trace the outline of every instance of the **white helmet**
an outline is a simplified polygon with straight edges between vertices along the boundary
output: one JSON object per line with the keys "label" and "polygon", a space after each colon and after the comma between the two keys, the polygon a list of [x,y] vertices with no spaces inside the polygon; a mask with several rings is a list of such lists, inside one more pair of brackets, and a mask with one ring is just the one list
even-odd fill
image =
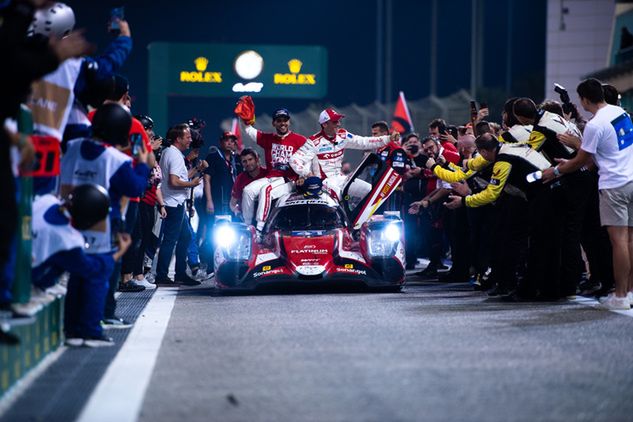
{"label": "white helmet", "polygon": [[52,6],[37,10],[27,33],[30,36],[37,34],[47,37],[53,36],[57,38],[62,38],[66,36],[73,30],[75,23],[75,18],[73,10],[67,4],[56,2]]}

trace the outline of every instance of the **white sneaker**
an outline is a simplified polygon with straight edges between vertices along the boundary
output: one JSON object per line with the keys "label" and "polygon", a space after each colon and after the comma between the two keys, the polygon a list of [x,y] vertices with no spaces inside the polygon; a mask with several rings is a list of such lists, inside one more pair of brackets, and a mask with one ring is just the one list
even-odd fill
{"label": "white sneaker", "polygon": [[627,297],[617,297],[613,292],[607,296],[599,299],[600,304],[596,307],[599,309],[610,310],[631,310],[631,305]]}
{"label": "white sneaker", "polygon": [[147,289],[155,289],[157,285],[150,283],[144,275],[143,278],[139,280],[140,279],[135,279],[136,284],[143,286]]}
{"label": "white sneaker", "polygon": [[27,316],[31,317],[36,315],[43,307],[41,303],[33,302],[35,301],[31,301],[25,304],[15,303],[11,305],[12,310],[17,314],[23,316]]}
{"label": "white sneaker", "polygon": [[58,283],[50,287],[45,290],[46,292],[47,293],[54,296],[59,297],[65,296],[67,293],[67,288],[64,286]]}
{"label": "white sneaker", "polygon": [[82,347],[84,344],[84,339],[82,338],[77,337],[74,337],[70,338],[66,338],[65,343],[66,346],[73,347]]}
{"label": "white sneaker", "polygon": [[633,306],[633,291],[632,293],[631,291],[627,293],[626,298],[629,302],[632,308]]}
{"label": "white sneaker", "polygon": [[43,305],[47,305],[55,301],[55,296],[48,293],[38,287],[32,286],[31,292],[31,296],[30,300],[33,302],[38,303]]}
{"label": "white sneaker", "polygon": [[207,273],[206,270],[199,270],[194,279],[198,281],[204,281],[212,277],[213,276],[213,272],[210,274]]}

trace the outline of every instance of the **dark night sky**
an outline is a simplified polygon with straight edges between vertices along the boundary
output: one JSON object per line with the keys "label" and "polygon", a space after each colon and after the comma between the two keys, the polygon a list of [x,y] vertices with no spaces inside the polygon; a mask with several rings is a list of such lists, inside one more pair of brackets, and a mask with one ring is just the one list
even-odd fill
{"label": "dark night sky", "polygon": [[[376,7],[376,0],[353,0],[334,3],[310,1],[296,2],[274,1],[146,1],[102,1],[68,0],[68,4],[75,10],[78,28],[86,28],[86,37],[103,50],[109,39],[105,26],[111,7],[124,4],[134,40],[134,50],[121,72],[129,77],[134,98],[133,112],[147,113],[147,45],[153,41],[272,44],[310,44],[326,46],[329,58],[329,88],[325,101],[340,106],[355,102],[361,105],[375,101]],[[398,90],[403,90],[409,99],[418,99],[429,95],[429,84],[431,0],[393,0],[393,68],[392,98],[396,98]],[[532,95],[538,102],[543,90],[545,62],[545,26],[546,0],[514,1],[512,43],[512,95]],[[463,88],[468,90],[470,82],[470,0],[438,0],[438,66],[437,95],[441,97]],[[483,86],[505,90],[506,39],[508,31],[507,0],[484,0],[484,69]],[[194,116],[204,117],[213,131],[220,120],[230,116],[235,99],[176,98],[170,101],[170,124]],[[258,99],[257,104],[262,111],[284,106],[296,112],[304,109],[311,101],[303,100]]]}

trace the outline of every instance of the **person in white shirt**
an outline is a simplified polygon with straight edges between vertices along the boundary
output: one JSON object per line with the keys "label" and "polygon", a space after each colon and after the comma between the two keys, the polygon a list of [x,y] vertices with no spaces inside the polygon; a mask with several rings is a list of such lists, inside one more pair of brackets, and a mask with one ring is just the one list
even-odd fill
{"label": "person in white shirt", "polygon": [[[201,183],[201,176],[192,177],[198,172],[204,169],[206,163],[202,160],[199,165],[188,171],[185,164],[184,153],[189,148],[192,141],[190,129],[187,124],[179,124],[169,129],[168,138],[173,144],[163,151],[160,162],[163,183],[161,188],[167,215],[163,222],[163,237],[158,256],[156,284],[172,284],[197,285],[201,283],[186,275],[186,263],[187,251],[191,238],[190,232],[185,222],[185,201],[189,196],[190,188],[194,188]],[[168,278],[168,271],[171,258],[175,248],[176,254],[175,280]]]}
{"label": "person in white shirt", "polygon": [[601,82],[592,78],[579,83],[577,90],[583,108],[594,116],[586,125],[581,146],[575,158],[567,161],[561,160],[560,164],[543,172],[543,181],[549,181],[562,174],[573,172],[594,160],[599,169],[600,211],[601,224],[607,228],[612,246],[615,284],[615,292],[600,300],[602,308],[628,310],[633,302],[633,279],[631,271],[633,267],[633,251],[630,247],[633,243],[633,147],[633,124],[629,115],[620,107],[606,104]]}

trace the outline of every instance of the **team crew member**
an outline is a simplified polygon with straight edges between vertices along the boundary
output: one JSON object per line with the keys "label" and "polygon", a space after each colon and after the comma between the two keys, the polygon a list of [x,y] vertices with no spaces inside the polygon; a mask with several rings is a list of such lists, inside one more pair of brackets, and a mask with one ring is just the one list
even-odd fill
{"label": "team crew member", "polygon": [[275,129],[275,133],[268,133],[257,130],[251,125],[247,125],[245,129],[246,134],[264,149],[266,167],[268,171],[267,176],[248,185],[244,190],[244,195],[242,203],[242,212],[245,222],[250,223],[253,218],[255,199],[259,198],[256,216],[256,229],[261,231],[271,209],[271,201],[295,190],[294,189],[297,176],[289,165],[289,159],[306,141],[305,137],[290,131],[290,114],[286,108],[276,110],[273,114],[272,125]]}
{"label": "team crew member", "polygon": [[[341,171],[344,152],[346,148],[362,150],[374,150],[387,145],[391,141],[399,141],[399,134],[394,131],[391,136],[369,137],[364,137],[352,134],[340,127],[340,120],[345,116],[338,113],[333,109],[329,108],[320,112],[319,121],[322,130],[309,138],[306,142],[290,159],[290,165],[299,176],[304,178],[318,173],[315,168],[314,162],[316,158],[321,171],[321,176],[324,180],[323,185],[335,195],[336,199],[340,199],[342,190],[347,178]],[[350,194],[361,199],[372,188],[368,183],[357,180],[350,188]]]}
{"label": "team crew member", "polygon": [[502,113],[502,117],[503,125],[508,129],[500,137],[500,142],[511,143],[527,143],[534,125],[529,124],[525,125],[521,124],[514,115],[513,107],[518,98],[514,97],[509,99],[508,99],[504,105],[504,109]]}
{"label": "team crew member", "polygon": [[601,83],[594,79],[588,79],[578,84],[577,91],[583,108],[594,115],[585,127],[583,142],[575,157],[543,172],[543,180],[550,180],[562,174],[572,173],[594,160],[599,168],[600,218],[602,225],[607,227],[612,246],[615,287],[615,293],[609,295],[601,301],[604,309],[629,309],[633,298],[633,282],[631,276],[632,261],[630,248],[633,240],[633,158],[630,148],[633,143],[633,124],[629,115],[620,107],[606,104]]}
{"label": "team crew member", "polygon": [[115,262],[124,254],[131,242],[128,235],[118,235],[118,251],[107,254],[86,254],[84,236],[77,230],[86,230],[98,225],[104,225],[109,213],[110,200],[104,188],[97,185],[87,184],[77,186],[63,203],[50,193],[37,198],[33,204],[33,277],[33,284],[37,287],[44,289],[52,286],[63,272],[68,271],[70,275],[65,303],[64,331],[67,345],[97,347],[114,345],[112,339],[104,335],[101,324],[108,285],[108,276],[113,271]]}
{"label": "team crew member", "polygon": [[[137,156],[138,164],[133,167],[131,158],[121,151],[129,147],[129,133],[132,122],[131,114],[122,106],[116,103],[109,103],[101,106],[94,115],[92,123],[93,138],[72,140],[68,144],[67,151],[62,160],[60,180],[62,197],[66,197],[75,186],[88,183],[93,183],[103,187],[108,191],[111,204],[110,219],[106,219],[106,225],[98,230],[88,230],[83,232],[89,245],[88,254],[112,254],[111,235],[119,232],[122,226],[121,200],[123,196],[134,197],[142,195],[146,188],[149,173],[148,160],[148,152],[144,147],[139,150]],[[110,282],[105,309],[105,323],[114,326],[129,325],[115,316],[116,302],[114,296],[117,284]]]}
{"label": "team crew member", "polygon": [[[237,177],[232,189],[230,207],[234,214],[242,214],[243,204],[247,199],[246,188],[254,183],[251,182],[266,178],[268,171],[266,168],[261,167],[258,155],[254,150],[247,148],[240,153],[240,160],[243,170]],[[244,219],[244,220],[248,225],[252,221]]]}
{"label": "team crew member", "polygon": [[[541,273],[549,275],[550,295],[563,297],[575,294],[577,285],[580,281],[582,268],[582,258],[580,244],[581,230],[585,207],[589,197],[590,174],[585,168],[568,175],[558,183],[552,184],[548,192],[552,198],[545,204],[550,207],[549,218],[544,221],[533,244],[540,244],[544,247],[550,248],[552,257],[559,257],[557,262],[553,262],[548,269],[543,268]],[[558,106],[558,112],[556,113],[537,108],[533,101],[528,98],[519,98],[513,105],[514,114],[521,124],[534,126],[529,138],[528,143],[532,148],[540,152],[553,164],[559,159],[569,159],[575,156],[576,151],[561,141],[558,135],[571,135],[582,138],[576,127],[564,118],[562,108]]]}
{"label": "team crew member", "polygon": [[[485,190],[471,195],[464,184],[465,191],[460,192],[464,196],[450,195],[446,206],[452,210],[462,206],[479,207],[496,202],[497,225],[494,229],[494,249],[491,262],[495,276],[501,290],[510,293],[517,285],[517,272],[521,258],[525,255],[528,244],[528,228],[539,223],[536,221],[530,221],[531,213],[528,207],[537,207],[542,205],[538,199],[540,185],[529,185],[525,176],[535,171],[549,168],[549,163],[542,155],[525,145],[502,144],[492,134],[486,133],[476,138],[476,145],[479,153],[489,162],[494,163],[490,181]],[[536,295],[534,286],[524,283],[518,293],[523,297],[531,297]]]}

